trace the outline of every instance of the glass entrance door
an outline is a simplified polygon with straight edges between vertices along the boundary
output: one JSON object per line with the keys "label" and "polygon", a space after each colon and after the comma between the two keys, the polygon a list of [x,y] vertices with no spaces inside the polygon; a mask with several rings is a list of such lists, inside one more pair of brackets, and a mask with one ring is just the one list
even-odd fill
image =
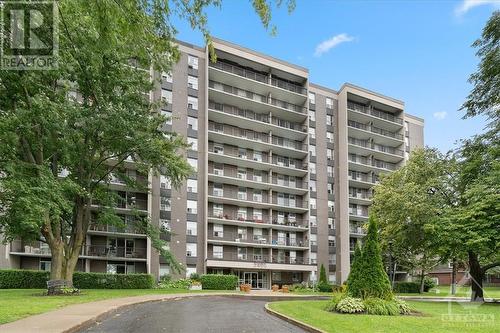
{"label": "glass entrance door", "polygon": [[250,284],[253,290],[258,288],[258,276],[257,272],[245,272],[244,275],[245,284]]}

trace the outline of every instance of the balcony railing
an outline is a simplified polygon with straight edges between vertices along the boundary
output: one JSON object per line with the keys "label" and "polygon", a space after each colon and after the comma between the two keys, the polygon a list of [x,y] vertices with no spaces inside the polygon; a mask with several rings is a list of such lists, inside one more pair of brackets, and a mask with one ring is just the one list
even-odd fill
{"label": "balcony railing", "polygon": [[353,193],[354,192],[349,192],[349,198],[358,199],[371,200],[372,196],[371,197],[371,193],[367,192],[360,192],[362,193],[357,192]]}
{"label": "balcony railing", "polygon": [[307,189],[307,184],[300,181],[296,181],[292,182],[288,180],[284,181],[277,179],[277,177],[273,177],[271,182],[267,175],[258,176],[249,174],[243,174],[239,173],[235,170],[229,170],[225,170],[217,171],[213,170],[208,172],[209,175],[220,176],[227,177],[244,181],[250,181],[268,184],[272,184],[280,186],[292,188],[297,189]]}
{"label": "balcony railing", "polygon": [[354,175],[350,173],[349,176],[349,180],[361,181],[370,183],[375,184],[379,183],[377,182],[379,181],[375,177],[364,174],[354,174]]}
{"label": "balcony railing", "polygon": [[89,230],[94,231],[104,232],[117,233],[123,233],[140,234],[144,234],[138,230],[134,225],[127,225],[121,226],[107,225],[91,224],[89,228]]}
{"label": "balcony railing", "polygon": [[30,254],[39,255],[50,255],[51,253],[50,249],[45,244],[41,242],[24,242],[19,240],[15,240],[11,242],[11,247],[10,251],[13,252]]}
{"label": "balcony railing", "polygon": [[373,116],[382,119],[402,125],[403,123],[403,119],[395,116],[390,113],[379,110],[377,110],[370,106],[364,106],[356,103],[350,102],[348,102],[347,107],[350,110],[359,112]]}
{"label": "balcony railing", "polygon": [[218,82],[210,80],[209,83],[209,87],[214,89],[228,93],[236,96],[246,98],[262,103],[268,104],[282,108],[287,110],[305,114],[307,111],[307,107],[294,104],[284,101],[273,98],[267,98],[266,96],[262,95],[249,91]]}
{"label": "balcony railing", "polygon": [[270,204],[268,195],[256,196],[251,193],[245,192],[245,193],[226,190],[221,191],[217,189],[209,188],[208,194],[212,196],[228,199],[233,199],[252,202],[257,203]]}
{"label": "balcony railing", "polygon": [[277,87],[294,92],[299,94],[306,95],[307,91],[304,87],[276,78],[272,78],[269,83],[269,76],[255,71],[230,64],[226,63],[222,61],[218,61],[215,63],[210,62],[210,66],[224,71],[256,81],[267,84],[271,83],[270,84]]}
{"label": "balcony railing", "polygon": [[350,207],[349,211],[349,215],[361,217],[364,217],[368,218],[368,210],[364,209],[359,211],[355,209],[351,209]]}
{"label": "balcony railing", "polygon": [[116,247],[105,245],[88,245],[84,247],[84,252],[86,256],[100,257],[113,258],[125,258],[146,259],[146,248],[128,247]]}
{"label": "balcony railing", "polygon": [[309,244],[307,240],[300,240],[284,239],[276,238],[274,239],[273,239],[271,244],[273,245],[280,246],[302,247],[309,247]]}
{"label": "balcony railing", "polygon": [[353,156],[349,155],[348,160],[350,162],[361,164],[368,166],[385,169],[388,170],[393,171],[397,168],[395,164],[375,159],[371,161],[367,158],[363,156]]}
{"label": "balcony railing", "polygon": [[209,234],[208,237],[209,240],[213,240],[233,242],[240,243],[248,243],[257,244],[270,245],[271,243],[269,236],[270,235],[266,235],[250,237],[250,235],[246,234],[242,234],[227,232],[223,232],[221,237],[214,235],[214,233]]}
{"label": "balcony railing", "polygon": [[404,156],[404,152],[401,150],[396,148],[384,146],[383,145],[371,143],[367,140],[362,140],[350,137],[348,137],[348,143],[354,145],[361,147],[378,151],[391,154],[400,156]]}
{"label": "balcony railing", "polygon": [[355,128],[356,128],[374,133],[388,137],[396,139],[402,141],[403,139],[403,135],[393,132],[378,128],[378,127],[363,124],[352,120],[348,120],[348,126]]}
{"label": "balcony railing", "polygon": [[266,255],[244,254],[226,253],[222,253],[218,255],[214,254],[209,254],[208,257],[209,260],[217,260],[236,261],[240,262],[263,263],[287,264],[308,265],[310,261],[305,258],[301,257],[280,256],[278,255],[272,256]]}
{"label": "balcony railing", "polygon": [[307,144],[304,144],[300,142],[273,136],[272,139],[272,144],[284,147],[302,151],[307,151]]}

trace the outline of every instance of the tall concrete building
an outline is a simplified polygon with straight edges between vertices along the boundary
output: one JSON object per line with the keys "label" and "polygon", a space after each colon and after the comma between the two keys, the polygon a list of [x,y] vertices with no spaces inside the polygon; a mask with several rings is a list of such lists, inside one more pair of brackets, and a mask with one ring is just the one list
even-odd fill
{"label": "tall concrete building", "polygon": [[[210,63],[207,49],[180,42],[181,59],[170,73],[150,73],[161,82],[151,94],[151,100],[164,100],[160,112],[171,117],[163,129],[184,135],[192,146],[186,153],[188,161],[196,170],[180,189],[172,189],[165,177],[138,175],[131,162],[127,167],[131,175],[149,180],[148,193],[135,192],[116,181],[111,185],[124,197],[123,205],[117,208],[127,222],[131,208],[138,208],[150,216],[152,221],[170,230],[170,249],[185,269],[182,275],[197,273],[234,274],[254,288],[270,288],[272,284],[287,284],[315,280],[321,264],[326,268],[330,281],[340,283],[347,279],[354,244],[364,236],[372,188],[382,173],[388,173],[403,165],[412,149],[423,146],[423,120],[405,113],[403,102],[351,84],[344,84],[338,91],[311,83],[307,69],[216,38],[214,45],[218,61]],[[158,277],[171,272],[168,266],[154,249],[146,236],[137,233],[131,228],[122,229],[94,226],[90,231],[77,269],[84,271],[125,273],[148,272]],[[17,241],[0,248],[0,267],[50,269],[50,254],[46,246]]]}

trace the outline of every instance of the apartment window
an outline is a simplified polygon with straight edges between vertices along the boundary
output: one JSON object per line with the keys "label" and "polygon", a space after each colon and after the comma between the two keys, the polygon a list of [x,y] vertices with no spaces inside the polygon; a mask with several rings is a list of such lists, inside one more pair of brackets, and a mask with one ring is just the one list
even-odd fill
{"label": "apartment window", "polygon": [[315,93],[309,92],[308,96],[309,98],[309,103],[311,104],[315,104]]}
{"label": "apartment window", "polygon": [[327,166],[327,173],[328,177],[334,177],[334,175],[333,166]]}
{"label": "apartment window", "polygon": [[172,231],[171,230],[171,225],[169,220],[165,219],[161,219],[159,220],[160,224],[160,227],[163,231],[168,232]]}
{"label": "apartment window", "polygon": [[198,98],[196,97],[188,96],[188,108],[194,110],[198,110]]}
{"label": "apartment window", "polygon": [[239,260],[246,260],[247,258],[247,248],[242,248],[238,247],[237,250],[238,261]]}
{"label": "apartment window", "polygon": [[197,151],[198,149],[198,139],[196,138],[188,137],[187,140],[188,145],[190,145],[190,149],[194,151]]}
{"label": "apartment window", "polygon": [[187,192],[192,193],[197,193],[197,185],[198,183],[196,179],[188,179],[187,182]]}
{"label": "apartment window", "polygon": [[328,97],[326,99],[326,108],[331,109],[333,109],[333,99],[332,99]]}
{"label": "apartment window", "polygon": [[213,258],[216,259],[223,259],[223,246],[218,246],[214,245],[213,248]]}
{"label": "apartment window", "polygon": [[316,174],[316,163],[310,162],[309,165],[309,172],[312,174]]}
{"label": "apartment window", "polygon": [[166,176],[162,175],[160,175],[160,187],[163,189],[171,189],[171,184],[169,180]]}
{"label": "apartment window", "polygon": [[328,195],[329,194],[333,194],[333,185],[332,183],[328,183],[327,186]]}
{"label": "apartment window", "polygon": [[316,209],[316,199],[314,198],[310,198],[310,208],[311,210]]}
{"label": "apartment window", "polygon": [[261,190],[254,190],[253,195],[253,201],[258,202],[262,202],[263,199],[262,192]]}
{"label": "apartment window", "polygon": [[213,149],[214,153],[222,155],[224,154],[224,146],[221,144],[214,144],[214,145]]}
{"label": "apartment window", "polygon": [[173,81],[173,77],[171,72],[162,72],[161,77],[162,75],[162,80],[168,83],[172,83]]}
{"label": "apartment window", "polygon": [[255,161],[262,162],[262,152],[256,151],[254,151],[253,154],[253,160]]}
{"label": "apartment window", "polygon": [[238,151],[238,156],[239,158],[243,158],[246,159],[247,157],[247,152],[245,148],[239,148]]}
{"label": "apartment window", "polygon": [[197,257],[197,244],[195,243],[186,243],[186,256],[189,257]]}
{"label": "apartment window", "polygon": [[329,200],[328,203],[328,207],[329,211],[335,212],[334,211],[334,202]]}
{"label": "apartment window", "polygon": [[193,76],[188,75],[188,87],[193,89],[198,90],[198,78]]}
{"label": "apartment window", "polygon": [[221,184],[214,184],[213,187],[213,195],[217,197],[222,197],[223,195],[223,185]]}
{"label": "apartment window", "polygon": [[310,264],[316,264],[317,262],[317,253],[313,252],[310,252],[309,255],[310,260]]}
{"label": "apartment window", "polygon": [[272,272],[272,281],[281,281],[281,272]]}
{"label": "apartment window", "polygon": [[309,145],[309,151],[310,155],[314,157],[315,155],[316,157],[316,146],[312,145]]}
{"label": "apartment window", "polygon": [[238,232],[238,239],[241,240],[246,240],[247,238],[247,228],[243,227],[238,227],[237,234]]}
{"label": "apartment window", "polygon": [[333,116],[331,115],[326,115],[326,124],[331,126],[332,124],[333,126]]}
{"label": "apartment window", "polygon": [[237,219],[242,221],[247,219],[247,209],[243,207],[238,207],[237,214]]}
{"label": "apartment window", "polygon": [[328,225],[329,229],[334,229],[334,219],[332,218],[328,218]]}
{"label": "apartment window", "polygon": [[253,181],[262,182],[263,180],[262,171],[260,170],[254,170],[253,179]]}
{"label": "apartment window", "polygon": [[223,216],[223,204],[218,204],[214,203],[213,206],[213,216],[218,218],[222,218]]}
{"label": "apartment window", "polygon": [[328,246],[331,247],[335,247],[335,236],[329,235],[328,238]]}
{"label": "apartment window", "polygon": [[316,121],[316,115],[315,111],[311,110],[308,111],[309,119],[311,121]]}
{"label": "apartment window", "polygon": [[336,275],[334,274],[329,274],[329,282],[333,284],[336,284]]}
{"label": "apartment window", "polygon": [[193,214],[197,214],[197,201],[191,200],[187,200],[187,213]]}
{"label": "apartment window", "polygon": [[187,235],[196,236],[197,234],[197,222],[187,221],[186,226],[186,233]]}
{"label": "apartment window", "polygon": [[198,119],[193,117],[188,116],[187,120],[188,126],[189,129],[197,131],[198,129]]}
{"label": "apartment window", "polygon": [[318,245],[317,244],[317,235],[315,234],[311,234],[310,237],[310,244],[314,246]]}
{"label": "apartment window", "polygon": [[162,196],[160,198],[160,210],[167,211],[171,211],[171,202],[170,198],[169,198]]}
{"label": "apartment window", "polygon": [[161,95],[162,101],[168,104],[172,104],[173,100],[173,98],[172,91],[164,89],[161,90]]}
{"label": "apartment window", "polygon": [[317,185],[315,180],[310,180],[309,183],[309,187],[310,191],[315,192],[317,191],[316,185]]}
{"label": "apartment window", "polygon": [[198,68],[198,57],[190,55],[188,55],[188,67],[197,70]]}
{"label": "apartment window", "polygon": [[333,158],[334,154],[333,149],[331,149],[327,148],[327,160],[333,160]]}
{"label": "apartment window", "polygon": [[51,269],[51,261],[49,260],[40,260],[39,265],[39,270],[46,271],[50,271]]}
{"label": "apartment window", "polygon": [[244,188],[240,187],[239,189],[238,187],[238,199],[241,200],[247,200],[247,193],[246,188]]}
{"label": "apartment window", "polygon": [[310,126],[308,130],[309,134],[309,135],[311,139],[315,139],[316,137],[316,133],[315,128],[311,127]]}
{"label": "apartment window", "polygon": [[160,113],[162,116],[166,117],[165,123],[163,124],[168,125],[172,125],[172,112],[170,111],[165,110],[161,110]]}
{"label": "apartment window", "polygon": [[313,215],[312,214],[309,218],[311,228],[312,227],[317,227],[317,217]]}
{"label": "apartment window", "polygon": [[170,268],[168,264],[160,264],[159,269],[159,276],[162,277],[170,274]]}
{"label": "apartment window", "polygon": [[195,171],[197,171],[198,164],[198,160],[194,158],[187,158],[187,160],[190,165],[194,170]]}
{"label": "apartment window", "polygon": [[106,270],[107,268],[107,273],[112,274],[131,274],[135,273],[135,265],[134,263],[116,262],[108,262],[107,265]]}
{"label": "apartment window", "polygon": [[263,217],[262,211],[263,210],[259,209],[254,208],[253,211],[253,219],[257,221],[262,221]]}
{"label": "apartment window", "polygon": [[218,224],[214,224],[213,227],[213,235],[214,237],[223,238],[224,235],[223,230],[223,225]]}
{"label": "apartment window", "polygon": [[222,176],[223,174],[224,176],[224,165],[222,164],[214,163],[213,166],[213,174]]}
{"label": "apartment window", "polygon": [[197,273],[197,270],[195,266],[187,266],[186,269],[186,278],[190,278],[192,274]]}
{"label": "apartment window", "polygon": [[246,180],[247,178],[247,174],[246,169],[242,168],[240,168],[239,170],[238,168],[237,174],[237,178]]}
{"label": "apartment window", "polygon": [[333,143],[334,141],[334,136],[332,132],[327,132],[326,134],[327,142],[329,143]]}

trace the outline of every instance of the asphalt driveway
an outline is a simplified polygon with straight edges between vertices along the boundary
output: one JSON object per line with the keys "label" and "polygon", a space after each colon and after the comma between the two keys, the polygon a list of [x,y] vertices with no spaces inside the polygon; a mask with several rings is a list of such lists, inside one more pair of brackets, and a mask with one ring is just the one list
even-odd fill
{"label": "asphalt driveway", "polygon": [[254,332],[270,332],[274,333],[291,332],[296,333],[305,331],[287,322],[266,313],[264,309],[265,301],[218,296],[211,297],[197,297],[141,304],[117,313],[83,332],[104,332],[108,333],[143,332],[184,332],[188,333],[205,332],[243,332],[247,333]]}

